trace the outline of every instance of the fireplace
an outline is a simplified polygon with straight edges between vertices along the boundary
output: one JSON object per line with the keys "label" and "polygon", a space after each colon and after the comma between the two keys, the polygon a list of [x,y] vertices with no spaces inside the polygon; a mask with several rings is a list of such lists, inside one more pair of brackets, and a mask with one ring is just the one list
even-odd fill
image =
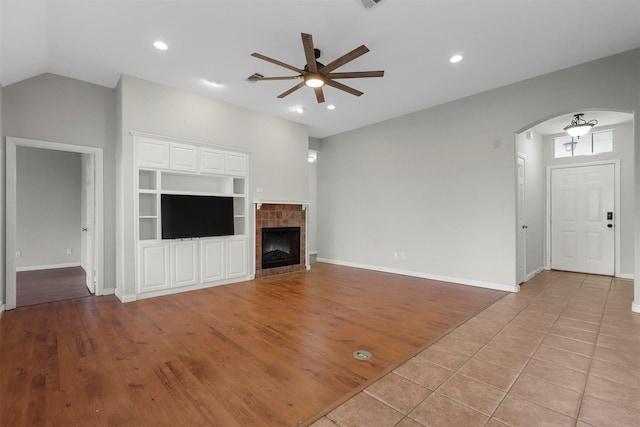
{"label": "fireplace", "polygon": [[[264,278],[284,274],[304,271],[308,268],[306,248],[306,205],[302,203],[270,203],[262,202],[256,203],[255,220],[255,278]],[[267,255],[266,260],[263,264],[263,251],[270,252],[274,250],[269,245],[268,241],[272,236],[267,236],[271,229],[276,235],[276,241],[282,238],[276,234],[281,231],[294,229],[297,235],[291,238],[291,242],[287,243],[288,247],[275,249],[276,253]],[[286,264],[282,260],[273,258],[285,257],[279,250],[289,255]],[[263,245],[263,238],[267,242],[267,246]],[[277,264],[269,264],[274,260]]]}
{"label": "fireplace", "polygon": [[265,269],[300,264],[300,227],[272,227],[270,228],[262,228],[262,269]]}

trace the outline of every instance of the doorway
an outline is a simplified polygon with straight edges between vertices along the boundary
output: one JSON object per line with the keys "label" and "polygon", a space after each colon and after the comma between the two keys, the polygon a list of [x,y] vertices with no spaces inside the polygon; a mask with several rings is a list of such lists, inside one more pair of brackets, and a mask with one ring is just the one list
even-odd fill
{"label": "doorway", "polygon": [[551,246],[550,255],[551,269],[614,276],[616,272],[616,221],[619,209],[619,204],[616,189],[620,187],[616,180],[616,162],[612,163],[588,164],[549,168],[549,180],[550,192],[548,200],[550,215],[548,219]]}
{"label": "doorway", "polygon": [[[82,225],[78,222],[78,233],[82,232],[81,242],[77,247],[82,273],[86,268],[87,274],[80,277],[78,271],[71,271],[76,266],[57,263],[50,265],[41,265],[37,270],[45,271],[48,266],[57,269],[60,277],[75,277],[70,282],[80,282],[85,291],[101,295],[103,291],[103,187],[103,162],[102,149],[91,147],[10,137],[6,138],[7,168],[6,195],[7,199],[6,208],[6,251],[7,255],[6,286],[6,309],[12,309],[17,307],[17,276],[19,269],[16,262],[19,251],[16,251],[18,218],[17,206],[17,151],[23,147],[53,150],[58,153],[75,153],[82,157],[82,180],[80,184],[83,194],[81,206]],[[73,249],[69,248],[66,253],[73,253]],[[57,267],[70,270],[61,271]],[[40,209],[47,209],[41,205]],[[35,238],[37,246],[37,234]]]}

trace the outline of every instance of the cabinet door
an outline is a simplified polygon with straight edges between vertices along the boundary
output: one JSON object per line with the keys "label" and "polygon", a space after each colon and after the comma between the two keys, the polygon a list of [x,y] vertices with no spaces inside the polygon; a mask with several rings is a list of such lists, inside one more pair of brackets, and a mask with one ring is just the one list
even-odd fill
{"label": "cabinet door", "polygon": [[157,168],[169,168],[169,144],[166,142],[142,138],[138,138],[137,143],[138,165],[141,166]]}
{"label": "cabinet door", "polygon": [[231,238],[227,240],[227,278],[239,277],[244,276],[247,274],[246,238]]}
{"label": "cabinet door", "polygon": [[224,239],[212,239],[210,240],[205,239],[201,240],[200,253],[200,279],[201,283],[204,283],[216,281],[224,279],[225,275],[224,266]]}
{"label": "cabinet door", "polygon": [[193,240],[189,241],[183,241],[171,242],[171,264],[172,268],[171,275],[172,280],[171,285],[172,288],[197,284],[198,280],[197,270],[198,256],[197,241]]}
{"label": "cabinet door", "polygon": [[197,171],[197,147],[190,145],[174,143],[171,143],[170,150],[170,168],[173,170],[190,171],[194,172]]}
{"label": "cabinet door", "polygon": [[210,148],[201,148],[201,154],[200,158],[201,160],[200,171],[204,173],[208,173],[221,174],[225,173],[225,152],[222,150],[218,150]]}
{"label": "cabinet door", "polygon": [[243,153],[225,152],[225,173],[230,175],[245,176],[247,167],[246,166],[247,158],[246,154]]}
{"label": "cabinet door", "polygon": [[140,293],[166,289],[170,288],[169,261],[169,245],[166,243],[146,243],[140,244],[139,269],[139,277],[138,290]]}

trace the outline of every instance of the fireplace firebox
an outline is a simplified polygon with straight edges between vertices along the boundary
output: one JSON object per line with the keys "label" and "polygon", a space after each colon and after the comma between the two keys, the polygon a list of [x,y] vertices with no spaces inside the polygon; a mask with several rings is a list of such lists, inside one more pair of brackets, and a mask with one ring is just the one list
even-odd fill
{"label": "fireplace firebox", "polygon": [[300,227],[275,227],[271,228],[262,228],[262,269],[292,265],[300,264]]}

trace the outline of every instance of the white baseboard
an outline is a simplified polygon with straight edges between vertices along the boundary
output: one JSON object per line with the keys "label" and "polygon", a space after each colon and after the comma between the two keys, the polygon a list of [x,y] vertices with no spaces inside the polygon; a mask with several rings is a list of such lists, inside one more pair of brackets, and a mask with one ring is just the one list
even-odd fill
{"label": "white baseboard", "polygon": [[427,279],[448,282],[465,285],[485,288],[509,292],[518,292],[518,285],[508,285],[486,282],[453,277],[436,275],[432,274],[410,271],[378,266],[348,262],[323,258],[318,258],[317,261],[332,264],[364,269],[402,275]]}
{"label": "white baseboard", "polygon": [[137,298],[135,294],[129,295],[124,295],[120,293],[118,289],[115,289],[114,295],[123,303],[134,302],[138,299]]}
{"label": "white baseboard", "polygon": [[309,251],[309,255],[317,255],[317,251]]}
{"label": "white baseboard", "polygon": [[640,313],[640,303],[634,301],[632,304],[632,311],[638,313]]}
{"label": "white baseboard", "polygon": [[34,271],[38,270],[53,269],[59,268],[78,267],[82,265],[78,262],[72,263],[63,263],[59,264],[41,265],[35,266],[17,267],[16,272]]}
{"label": "white baseboard", "polygon": [[102,296],[107,295],[114,295],[116,291],[116,289],[114,288],[108,288],[103,290],[101,294]]}
{"label": "white baseboard", "polygon": [[615,276],[615,277],[625,279],[634,279],[634,274],[630,273],[620,273]]}
{"label": "white baseboard", "polygon": [[1,317],[3,312],[5,311],[6,307],[5,303],[1,303],[3,304],[0,304],[0,317]]}
{"label": "white baseboard", "polygon": [[525,281],[529,281],[530,280],[536,275],[545,270],[545,268],[544,267],[540,267],[535,270],[527,275],[525,279]]}

